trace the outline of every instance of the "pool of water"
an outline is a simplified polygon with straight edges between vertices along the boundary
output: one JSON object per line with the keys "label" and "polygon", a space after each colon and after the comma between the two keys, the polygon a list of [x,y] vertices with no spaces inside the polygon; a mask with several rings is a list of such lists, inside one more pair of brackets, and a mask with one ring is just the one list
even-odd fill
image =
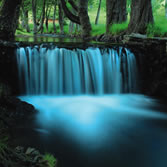
{"label": "pool of water", "polygon": [[24,130],[24,140],[28,141],[28,144],[36,146],[38,145],[44,152],[52,152],[58,159],[58,166],[67,167],[67,166],[78,167],[128,167],[142,167],[140,166],[149,167],[167,167],[167,115],[163,112],[159,112],[161,107],[159,107],[158,101],[142,95],[128,94],[122,95],[86,96],[22,96],[20,99],[29,103],[33,104],[38,111],[33,121],[35,122],[34,127],[28,130]]}

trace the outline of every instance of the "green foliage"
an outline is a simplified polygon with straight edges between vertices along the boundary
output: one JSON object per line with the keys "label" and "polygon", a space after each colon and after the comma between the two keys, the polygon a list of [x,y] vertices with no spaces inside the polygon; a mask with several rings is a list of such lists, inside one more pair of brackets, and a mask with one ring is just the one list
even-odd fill
{"label": "green foliage", "polygon": [[[166,28],[167,26],[167,20],[165,17],[165,0],[152,0],[152,5],[155,23],[154,25],[148,25],[147,31],[147,35],[150,36],[166,36],[167,32]],[[94,24],[97,13],[98,6],[99,4],[99,0],[89,0],[89,15],[92,26],[92,36],[97,35],[104,34],[106,29],[106,1],[104,0],[105,1],[102,0],[101,9],[99,20],[99,24],[97,25]],[[116,35],[125,30],[128,26],[128,22],[120,24],[113,24],[110,29],[110,33],[114,35]],[[29,20],[31,19],[32,21],[31,3],[32,0],[24,0],[24,5],[29,11]],[[37,18],[39,18],[41,13],[42,5],[42,1],[40,0],[36,0],[37,2],[38,9],[37,10]],[[51,14],[50,15],[50,19],[53,15],[53,7],[55,0],[46,0],[47,4],[52,6]],[[20,29],[16,31],[16,34],[31,35],[33,35],[33,33],[27,33],[24,29]],[[127,0],[127,1],[128,21],[131,8],[131,0]],[[66,24],[67,23],[64,27],[65,34],[68,34],[69,30],[69,25],[68,27],[69,21],[66,20]],[[48,33],[54,33],[53,28],[53,24],[49,22],[49,29]],[[59,26],[59,25],[56,21],[57,33],[60,33]],[[32,22],[30,24],[29,22],[30,29],[33,30],[33,26]],[[46,29],[44,24],[44,33],[47,33]],[[57,7],[56,16],[57,18],[58,16],[58,9]],[[68,5],[71,10],[71,7],[68,3]],[[79,0],[75,0],[77,4],[77,2]],[[77,33],[80,34],[80,32]]]}
{"label": "green foliage", "polygon": [[52,155],[48,153],[45,154],[43,159],[47,161],[48,161],[48,163],[49,167],[55,167],[57,162],[55,157]]}
{"label": "green foliage", "polygon": [[131,8],[131,0],[127,0],[127,11],[129,14],[131,10],[130,6]]}
{"label": "green foliage", "polygon": [[16,30],[15,36],[16,35],[33,35],[33,33],[29,33],[24,30]]}
{"label": "green foliage", "polygon": [[126,23],[118,24],[113,24],[110,28],[110,32],[112,35],[116,35],[122,32],[127,29],[128,26],[128,22],[124,22]]}
{"label": "green foliage", "polygon": [[[89,0],[89,10],[93,10],[97,11],[99,4],[99,0]],[[106,6],[106,1],[104,0],[102,0],[101,5],[101,10],[105,10]]]}
{"label": "green foliage", "polygon": [[99,25],[92,24],[92,36],[95,36],[100,34],[104,34],[105,32],[105,28],[106,30],[105,25],[106,24],[97,24]]}
{"label": "green foliage", "polygon": [[164,4],[164,0],[152,0],[152,7],[154,14],[158,14],[161,9],[165,7]]}
{"label": "green foliage", "polygon": [[33,0],[24,0],[23,3],[23,5],[25,9],[26,10],[30,11],[32,7],[31,5],[31,1]]}
{"label": "green foliage", "polygon": [[19,25],[16,31],[15,35],[33,35],[33,33],[31,32],[29,33]]}
{"label": "green foliage", "polygon": [[155,16],[155,23],[153,25],[149,24],[147,28],[147,35],[150,37],[158,36],[162,37],[167,36],[167,28],[166,30],[167,24],[167,18],[166,20],[165,16],[162,16],[158,15],[160,16]]}

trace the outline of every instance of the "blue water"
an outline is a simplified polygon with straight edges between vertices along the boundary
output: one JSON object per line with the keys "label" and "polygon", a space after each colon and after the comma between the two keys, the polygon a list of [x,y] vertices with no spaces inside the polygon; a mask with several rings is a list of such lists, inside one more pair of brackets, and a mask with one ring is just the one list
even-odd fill
{"label": "blue water", "polygon": [[39,144],[39,149],[45,152],[50,152],[54,154],[58,160],[58,167],[167,167],[167,115],[161,112],[157,101],[146,96],[137,94],[121,94],[124,93],[134,93],[138,92],[137,62],[134,54],[126,48],[121,47],[104,49],[97,48],[77,49],[71,49],[59,48],[53,45],[46,46],[42,46],[22,47],[17,49],[17,59],[20,84],[20,92],[26,96],[19,97],[22,100],[32,104],[38,111],[35,115],[35,119],[29,123],[28,130],[24,128],[24,135],[18,137],[20,138],[24,137],[29,142],[30,146],[34,144],[36,148]]}
{"label": "blue water", "polygon": [[41,134],[39,141],[44,143],[46,150],[44,151],[50,151],[56,155],[60,162],[61,166],[87,167],[98,166],[102,166],[106,167],[113,166],[122,166],[122,165],[130,167],[138,166],[165,167],[167,163],[167,115],[163,113],[157,112],[154,108],[158,105],[157,101],[143,95],[127,94],[122,95],[114,95],[92,96],[88,95],[80,96],[27,96],[19,97],[23,100],[34,105],[38,112],[35,120],[38,126],[33,130],[37,133]]}
{"label": "blue water", "polygon": [[133,53],[129,50],[125,48],[121,47],[116,49],[112,49],[88,48],[84,50],[82,49],[73,49],[73,50],[62,48],[58,48],[53,45],[46,47],[42,45],[41,46],[27,47],[22,47],[17,49],[17,59],[19,76],[20,84],[20,91],[22,94],[33,95],[58,95],[99,94],[97,95],[116,93],[132,93],[137,92],[137,66],[136,59]]}

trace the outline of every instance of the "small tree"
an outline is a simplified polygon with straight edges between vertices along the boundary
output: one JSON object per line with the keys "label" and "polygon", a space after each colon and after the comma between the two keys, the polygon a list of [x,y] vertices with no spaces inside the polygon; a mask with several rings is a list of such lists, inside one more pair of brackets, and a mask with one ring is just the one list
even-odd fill
{"label": "small tree", "polygon": [[97,25],[99,20],[100,13],[102,0],[99,0],[98,10],[97,11],[97,15],[95,21],[96,26]]}

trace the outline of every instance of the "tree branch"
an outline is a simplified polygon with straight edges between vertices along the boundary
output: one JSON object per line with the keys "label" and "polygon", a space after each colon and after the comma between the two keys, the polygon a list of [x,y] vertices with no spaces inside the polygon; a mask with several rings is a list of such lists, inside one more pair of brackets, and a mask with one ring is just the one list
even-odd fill
{"label": "tree branch", "polygon": [[78,12],[78,8],[76,4],[75,4],[73,0],[68,0],[69,4],[70,3],[74,10]]}
{"label": "tree branch", "polygon": [[79,24],[80,24],[80,20],[78,16],[74,15],[68,8],[66,5],[66,4],[65,0],[61,0],[61,4],[64,12],[66,16],[67,18],[68,16],[68,20],[69,19],[73,22]]}

